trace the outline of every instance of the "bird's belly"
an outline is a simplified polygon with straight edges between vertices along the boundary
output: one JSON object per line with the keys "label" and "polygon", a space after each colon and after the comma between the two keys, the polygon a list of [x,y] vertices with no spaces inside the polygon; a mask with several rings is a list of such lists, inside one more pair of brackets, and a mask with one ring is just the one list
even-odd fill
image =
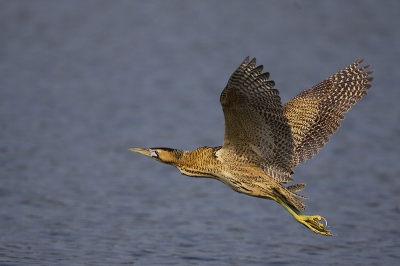
{"label": "bird's belly", "polygon": [[241,193],[256,197],[266,198],[270,198],[273,193],[271,189],[273,185],[268,183],[259,173],[255,172],[251,174],[247,171],[234,172],[232,171],[222,171],[220,176],[217,179],[224,183],[235,191]]}
{"label": "bird's belly", "polygon": [[222,175],[218,177],[218,180],[222,182],[235,191],[241,193],[251,195],[253,194],[253,189],[249,185],[244,178],[239,178],[235,176],[231,176],[233,175],[229,173],[222,173]]}

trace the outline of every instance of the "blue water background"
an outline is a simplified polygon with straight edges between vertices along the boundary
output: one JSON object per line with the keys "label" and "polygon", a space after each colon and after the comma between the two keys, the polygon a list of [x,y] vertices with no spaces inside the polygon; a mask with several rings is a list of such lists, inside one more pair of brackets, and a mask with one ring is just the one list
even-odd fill
{"label": "blue water background", "polygon": [[[294,264],[395,265],[400,261],[400,91],[398,79],[400,75],[400,1],[0,1],[0,265],[290,265]],[[295,169],[294,181],[308,183],[303,194],[309,196],[307,214],[320,214],[327,218],[336,238],[316,235],[299,224],[277,203],[235,193],[219,181],[184,177],[175,169],[128,151],[131,146],[150,147],[164,146],[190,150],[200,146],[220,146],[223,140],[224,125],[219,96],[232,72],[248,55],[256,58],[272,76],[283,103],[361,57],[375,70],[373,86],[367,95],[347,114],[342,126],[318,156]]]}

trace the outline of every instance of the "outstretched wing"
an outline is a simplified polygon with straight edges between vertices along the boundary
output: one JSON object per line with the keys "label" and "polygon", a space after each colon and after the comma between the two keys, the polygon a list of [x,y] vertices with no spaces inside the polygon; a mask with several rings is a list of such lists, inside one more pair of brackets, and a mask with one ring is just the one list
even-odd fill
{"label": "outstretched wing", "polygon": [[228,151],[232,151],[237,156],[236,160],[243,160],[250,164],[256,165],[262,168],[273,178],[279,182],[287,182],[291,181],[292,170],[291,169],[292,155],[294,146],[290,128],[287,118],[283,114],[281,101],[278,90],[271,88],[276,84],[272,81],[268,81],[269,73],[262,73],[263,66],[255,67],[256,59],[251,60],[247,57],[231,76],[226,87],[221,94],[220,101],[223,108],[225,120],[225,134],[223,148]]}
{"label": "outstretched wing", "polygon": [[365,72],[364,70],[370,66],[358,67],[363,60],[359,60],[313,87],[304,91],[283,106],[283,110],[285,117],[289,120],[294,142],[293,167],[311,158],[329,141],[329,137],[340,127],[340,120],[344,119],[344,114],[359,100],[367,93],[367,89],[371,87],[369,83],[374,79],[368,76],[374,71]]}

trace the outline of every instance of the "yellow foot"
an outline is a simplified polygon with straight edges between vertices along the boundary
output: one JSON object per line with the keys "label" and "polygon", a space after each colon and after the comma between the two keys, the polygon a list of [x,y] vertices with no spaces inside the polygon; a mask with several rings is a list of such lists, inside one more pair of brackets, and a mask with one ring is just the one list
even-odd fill
{"label": "yellow foot", "polygon": [[[319,215],[309,216],[301,214],[295,216],[296,220],[300,223],[307,227],[314,232],[318,234],[329,236],[333,236],[332,235],[329,230],[326,230],[327,224],[327,220],[323,217]],[[320,220],[325,220],[325,225],[317,221],[322,221]]]}
{"label": "yellow foot", "polygon": [[[326,230],[327,226],[327,220],[321,216],[319,215],[310,216],[302,214],[297,208],[292,205],[289,205],[283,200],[279,197],[272,198],[284,207],[297,221],[316,233],[319,234],[327,236],[332,236],[332,235],[329,230]],[[324,226],[321,222],[317,222],[322,220],[326,221]]]}

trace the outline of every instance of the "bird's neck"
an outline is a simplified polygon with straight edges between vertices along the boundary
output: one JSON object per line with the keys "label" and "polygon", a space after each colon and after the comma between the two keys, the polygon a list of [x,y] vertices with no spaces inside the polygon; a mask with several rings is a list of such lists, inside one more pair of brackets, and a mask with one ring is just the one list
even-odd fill
{"label": "bird's neck", "polygon": [[220,161],[216,158],[215,152],[219,148],[207,147],[201,147],[191,151],[184,151],[181,157],[177,162],[176,167],[180,170],[182,174],[189,176],[198,177],[209,177],[214,178],[219,169],[222,165]]}

